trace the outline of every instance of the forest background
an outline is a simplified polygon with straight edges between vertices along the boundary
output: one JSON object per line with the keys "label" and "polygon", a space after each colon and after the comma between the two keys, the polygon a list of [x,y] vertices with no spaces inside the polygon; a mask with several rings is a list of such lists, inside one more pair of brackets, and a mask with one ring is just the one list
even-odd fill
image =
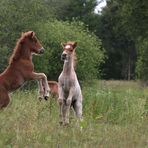
{"label": "forest background", "polygon": [[78,42],[77,52],[78,58],[77,67],[76,69],[80,80],[86,80],[94,78],[109,79],[120,79],[127,80],[136,79],[147,80],[148,74],[148,57],[147,59],[148,51],[148,33],[147,29],[148,19],[148,2],[145,0],[139,1],[141,0],[106,0],[106,6],[100,11],[96,12],[95,8],[102,0],[98,1],[94,0],[25,0],[0,0],[0,52],[1,50],[0,59],[0,73],[4,70],[8,64],[8,58],[12,52],[17,40],[20,36],[22,31],[34,30],[41,41],[46,51],[43,57],[35,57],[34,60],[36,71],[41,71],[46,73],[49,79],[57,80],[57,78],[62,68],[62,63],[60,60],[61,49],[60,43],[72,40]]}

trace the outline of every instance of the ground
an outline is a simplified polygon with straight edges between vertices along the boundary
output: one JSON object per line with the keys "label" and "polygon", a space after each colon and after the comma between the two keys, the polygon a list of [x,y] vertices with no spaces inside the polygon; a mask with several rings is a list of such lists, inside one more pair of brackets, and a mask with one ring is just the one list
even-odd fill
{"label": "ground", "polygon": [[58,106],[55,100],[53,99],[50,101],[42,101],[40,102],[37,98],[37,89],[29,90],[18,90],[11,95],[12,101],[6,109],[0,111],[0,148],[12,148],[24,148],[22,147],[31,148],[102,148],[147,148],[148,146],[148,87],[143,88],[140,84],[136,82],[118,81],[94,81],[92,82],[82,83],[82,89],[84,100],[83,104],[84,104],[83,110],[84,122],[78,123],[71,110],[70,121],[71,121],[69,126],[60,126],[58,122],[59,122],[58,111]]}

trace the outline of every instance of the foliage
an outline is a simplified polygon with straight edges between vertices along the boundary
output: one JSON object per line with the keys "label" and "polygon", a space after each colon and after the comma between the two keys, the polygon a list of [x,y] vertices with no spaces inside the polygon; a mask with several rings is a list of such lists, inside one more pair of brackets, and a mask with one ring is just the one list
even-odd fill
{"label": "foliage", "polygon": [[129,34],[134,41],[135,43],[135,47],[137,48],[138,54],[138,59],[136,67],[137,74],[140,79],[146,80],[148,79],[147,70],[148,63],[146,58],[148,54],[147,50],[148,38],[147,24],[148,22],[148,3],[147,1],[131,0],[121,1],[119,3],[121,7],[120,11],[119,12],[122,19],[122,24],[123,24],[127,34]]}
{"label": "foliage", "polygon": [[6,66],[8,62],[7,55],[8,57],[9,51],[7,47],[0,47],[0,51],[1,51],[0,57],[1,61],[0,62],[0,73],[3,72],[6,67]]}
{"label": "foliage", "polygon": [[46,1],[34,0],[25,0],[27,1],[21,0],[1,0],[0,3],[0,44],[4,46],[4,45],[10,48],[13,48],[15,44],[16,40],[20,35],[21,32],[30,30],[34,30],[34,25],[38,22],[42,22],[46,20],[51,18],[53,14],[49,12],[52,10],[48,8],[45,2]]}
{"label": "foliage", "polygon": [[35,0],[25,0],[27,1],[21,0],[1,0],[0,3],[0,44],[1,48],[0,49],[1,53],[0,58],[0,71],[1,73],[8,64],[8,59],[11,53],[12,53],[12,49],[14,48],[17,38],[19,38],[21,34],[21,32],[25,31],[32,30],[36,31],[34,25],[38,22],[42,22],[48,19],[49,20],[51,19],[54,14],[50,12],[49,5],[46,4],[45,1]]}
{"label": "foliage", "polygon": [[[104,59],[103,50],[101,50],[101,41],[92,33],[91,33],[85,29],[83,23],[81,22],[76,22],[74,21],[70,23],[69,22],[65,22],[54,20],[56,21],[51,22],[47,22],[43,24],[38,23],[40,24],[37,25],[38,31],[45,47],[47,51],[45,56],[37,60],[35,60],[36,69],[39,69],[46,72],[48,74],[49,78],[52,78],[57,79],[62,69],[63,62],[60,59],[61,54],[62,52],[62,48],[61,43],[64,42],[70,41],[74,41],[78,42],[78,45],[76,49],[77,57],[76,71],[77,71],[79,79],[84,80],[94,78],[101,75],[98,71],[100,64],[101,63],[102,63]],[[47,68],[44,69],[43,65],[48,65]],[[42,65],[39,65],[39,63],[42,59]]]}
{"label": "foliage", "polygon": [[94,9],[97,4],[97,1],[95,0],[76,0],[78,1],[72,0],[67,0],[67,4],[63,12],[62,16],[58,16],[62,19],[65,20],[69,19],[67,20],[72,20],[73,18],[77,18],[78,20],[85,21],[89,23],[87,20],[89,19],[90,15],[94,15],[93,14]]}
{"label": "foliage", "polygon": [[147,31],[148,15],[148,1],[144,0],[143,1],[135,0],[129,0],[121,1],[117,0],[119,4],[121,9],[120,12],[119,12],[123,20],[122,23],[125,27],[128,33],[132,35],[132,38],[137,40],[140,37],[147,37],[148,33]]}
{"label": "foliage", "polygon": [[120,6],[118,2],[119,1],[108,1],[106,6],[102,11],[101,15],[99,15],[97,19],[98,21],[98,26],[96,26],[96,35],[102,40],[102,44],[106,51],[106,53],[108,57],[105,62],[102,66],[104,77],[102,78],[109,79],[133,79],[135,71],[133,70],[135,69],[136,53],[134,41],[132,39],[126,32],[124,27],[122,23],[122,19],[119,12],[120,12]]}
{"label": "foliage", "polygon": [[[88,28],[90,32],[86,35],[91,35],[92,31],[100,40],[101,38],[102,46],[105,50],[108,58],[105,59],[105,63],[98,67],[98,73],[103,73],[103,78],[108,79],[135,79],[135,66],[136,68],[137,76],[141,79],[147,79],[146,72],[147,74],[147,62],[143,53],[147,54],[147,49],[148,33],[147,29],[148,17],[148,2],[145,0],[141,1],[137,0],[127,0],[123,1],[119,0],[107,0],[107,6],[103,9],[101,13],[97,14],[94,13],[94,9],[99,1],[95,0],[55,0],[25,0],[27,1],[19,0],[0,0],[0,43],[1,47],[8,47],[8,49],[12,49],[15,45],[16,39],[19,38],[21,31],[33,30],[37,33],[39,38],[43,28],[44,24],[54,24],[54,19],[58,25],[60,21],[63,25],[63,21],[72,22],[68,24],[68,25],[74,22],[83,22],[83,26],[82,28],[86,27],[82,32]],[[57,78],[57,72],[54,68],[52,74],[49,74],[50,67],[46,67],[48,68],[43,68],[43,71],[48,73],[49,77]],[[46,41],[46,46],[56,50],[56,49],[61,47],[53,44],[53,48],[52,45]],[[55,52],[52,50],[46,54],[46,59],[53,54],[58,60],[60,56],[56,57]],[[83,77],[83,71],[80,75],[80,68],[78,67],[77,69],[81,79]],[[38,64],[38,68],[40,68],[36,70],[41,70],[43,66]],[[0,65],[2,68],[5,67],[4,62]],[[60,70],[59,66],[63,64],[58,62],[58,70]],[[42,64],[47,64],[44,59]],[[41,37],[40,39],[45,43]],[[49,36],[49,39],[53,40]],[[53,63],[53,60],[49,62]],[[52,33],[55,34],[60,34],[58,33]],[[100,65],[100,62],[97,63]],[[80,56],[82,55],[80,52]]]}
{"label": "foliage", "polygon": [[[74,40],[78,42],[78,46],[77,50],[78,56],[78,65],[77,69],[79,78],[82,80],[89,79],[93,77],[96,78],[97,76],[100,77],[100,70],[99,68],[100,64],[103,60],[103,51],[101,51],[101,42],[93,33],[89,32],[83,23],[74,21],[70,23],[70,22],[57,21],[55,18],[59,14],[55,11],[61,9],[66,6],[67,2],[62,2],[58,0],[56,2],[51,0],[42,1],[38,0],[29,0],[25,1],[21,0],[20,1],[14,0],[13,1],[7,0],[2,0],[0,3],[0,20],[1,18],[0,27],[0,42],[1,46],[6,46],[10,49],[14,48],[16,40],[20,35],[22,31],[34,30],[39,38],[42,42],[43,46],[47,49],[47,51],[44,56],[40,57],[35,57],[34,61],[36,66],[36,70],[42,72],[46,73],[50,79],[57,79],[58,76],[62,69],[63,64],[60,60],[61,48],[60,43],[70,40]],[[5,62],[0,64],[0,68],[6,67]],[[11,54],[11,49],[8,54]],[[5,48],[2,50],[6,50]]]}
{"label": "foliage", "polygon": [[138,57],[136,71],[138,79],[139,78],[145,81],[147,81],[148,77],[148,57],[147,59],[148,53],[148,39],[142,40],[139,39],[139,45],[138,43],[139,47],[138,45],[139,52],[138,55],[139,55]]}

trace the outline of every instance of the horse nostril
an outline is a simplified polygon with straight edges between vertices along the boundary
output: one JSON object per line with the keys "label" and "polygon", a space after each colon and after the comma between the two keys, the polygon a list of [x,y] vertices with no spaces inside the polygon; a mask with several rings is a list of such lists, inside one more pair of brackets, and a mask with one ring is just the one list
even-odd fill
{"label": "horse nostril", "polygon": [[66,54],[64,52],[61,56],[61,60],[65,60],[66,58]]}
{"label": "horse nostril", "polygon": [[43,54],[45,49],[43,48],[40,49],[40,54]]}
{"label": "horse nostril", "polygon": [[66,57],[66,56],[65,52],[63,55],[62,53],[62,57]]}

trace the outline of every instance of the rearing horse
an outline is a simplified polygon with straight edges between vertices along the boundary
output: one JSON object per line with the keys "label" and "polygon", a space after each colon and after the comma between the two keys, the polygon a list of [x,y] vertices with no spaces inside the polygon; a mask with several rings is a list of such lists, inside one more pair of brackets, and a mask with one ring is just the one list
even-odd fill
{"label": "rearing horse", "polygon": [[44,53],[44,49],[35,35],[36,34],[32,31],[27,31],[29,32],[22,33],[22,34],[19,40],[17,41],[16,46],[13,50],[13,54],[11,56],[9,60],[9,64],[8,66],[3,73],[0,74],[0,108],[6,107],[9,103],[10,102],[9,93],[15,90],[24,84],[24,82],[31,80],[37,80],[44,85],[44,90],[40,90],[40,96],[45,98],[49,96],[49,88],[47,78],[45,74],[43,73],[35,73],[34,70],[34,66],[32,60],[32,54],[40,54]]}
{"label": "rearing horse", "polygon": [[77,45],[77,42],[68,42],[63,44],[62,45],[64,50],[61,56],[61,58],[64,62],[63,70],[60,75],[58,80],[59,84],[59,96],[58,100],[60,107],[60,123],[65,125],[69,123],[69,114],[71,105],[73,107],[77,117],[81,120],[82,118],[82,95],[81,90],[74,67],[76,57],[75,56],[75,49]]}

